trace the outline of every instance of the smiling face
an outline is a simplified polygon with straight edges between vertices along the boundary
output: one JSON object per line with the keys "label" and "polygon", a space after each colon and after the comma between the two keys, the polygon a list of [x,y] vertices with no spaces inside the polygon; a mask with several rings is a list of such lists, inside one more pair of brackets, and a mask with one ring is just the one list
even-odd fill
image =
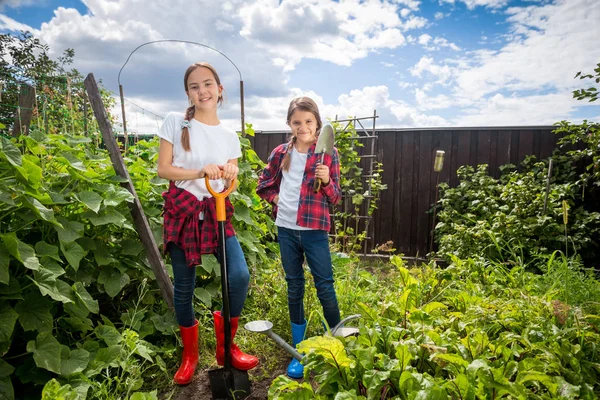
{"label": "smiling face", "polygon": [[292,114],[289,122],[288,123],[292,131],[292,133],[296,138],[296,143],[300,148],[305,149],[309,147],[316,140],[319,126],[318,120],[312,112],[299,109],[296,109]]}
{"label": "smiling face", "polygon": [[188,75],[186,83],[186,92],[190,100],[197,110],[216,110],[217,106],[222,100],[221,95],[223,88],[215,74],[207,67],[200,66],[196,68]]}

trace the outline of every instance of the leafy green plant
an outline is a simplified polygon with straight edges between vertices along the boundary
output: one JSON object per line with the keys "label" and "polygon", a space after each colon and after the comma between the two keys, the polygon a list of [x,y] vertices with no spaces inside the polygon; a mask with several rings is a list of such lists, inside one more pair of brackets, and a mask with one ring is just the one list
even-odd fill
{"label": "leafy green plant", "polygon": [[374,162],[374,167],[371,175],[364,179],[365,172],[361,165],[361,158],[357,150],[364,145],[356,138],[357,134],[354,126],[349,124],[342,128],[340,123],[334,122],[333,124],[336,131],[336,147],[339,153],[340,163],[340,185],[344,196],[338,206],[334,207],[334,247],[339,251],[351,254],[361,250],[368,233],[366,227],[364,218],[370,218],[377,207],[381,191],[386,189],[386,185],[382,183],[383,168],[381,162]]}
{"label": "leafy green plant", "polygon": [[305,382],[301,383],[282,376],[273,381],[269,393],[270,398],[287,399],[315,398],[381,399],[390,398],[408,399],[423,398],[441,399],[508,398],[577,398],[594,399],[599,393],[597,364],[598,316],[575,313],[562,321],[539,285],[539,276],[518,268],[507,269],[502,263],[490,263],[483,259],[460,259],[453,256],[451,264],[444,270],[432,264],[409,270],[398,257],[391,258],[396,270],[381,277],[371,276],[372,285],[384,290],[375,302],[358,303],[363,317],[360,326],[360,335],[356,338],[312,337],[301,343],[299,349],[305,353]]}

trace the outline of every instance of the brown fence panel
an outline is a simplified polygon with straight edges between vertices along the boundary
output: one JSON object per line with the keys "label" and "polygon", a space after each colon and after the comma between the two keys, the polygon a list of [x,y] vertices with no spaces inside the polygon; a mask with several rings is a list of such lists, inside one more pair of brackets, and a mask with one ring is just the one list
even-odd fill
{"label": "brown fence panel", "polygon": [[[556,146],[557,138],[551,126],[535,127],[497,127],[417,129],[382,129],[377,131],[377,160],[383,163],[383,183],[387,184],[387,188],[381,195],[379,206],[373,216],[373,237],[366,248],[368,252],[376,246],[392,240],[397,251],[407,256],[424,256],[429,252],[431,230],[433,226],[433,218],[430,211],[435,199],[437,182],[447,182],[453,187],[459,183],[455,172],[463,165],[488,164],[491,175],[498,178],[500,171],[499,167],[508,163],[518,165],[527,155],[534,155],[539,159],[548,158]],[[259,157],[265,162],[273,148],[287,140],[289,134],[283,131],[269,132],[257,131],[255,137],[250,140]],[[437,149],[445,151],[444,169],[439,174],[433,171],[433,163]],[[359,149],[359,154],[364,155],[371,150],[366,146]]]}

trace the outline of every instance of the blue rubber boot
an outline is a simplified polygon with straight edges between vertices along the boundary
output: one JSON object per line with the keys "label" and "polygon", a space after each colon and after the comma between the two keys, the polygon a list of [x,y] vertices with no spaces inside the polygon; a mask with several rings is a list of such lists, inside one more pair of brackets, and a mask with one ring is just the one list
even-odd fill
{"label": "blue rubber boot", "polygon": [[[304,340],[304,336],[306,329],[308,323],[304,320],[304,324],[300,325],[291,323],[291,327],[293,347],[296,348],[297,344]],[[297,359],[292,359],[291,363],[288,366],[287,371],[287,375],[291,378],[298,379],[303,378],[303,366]]]}

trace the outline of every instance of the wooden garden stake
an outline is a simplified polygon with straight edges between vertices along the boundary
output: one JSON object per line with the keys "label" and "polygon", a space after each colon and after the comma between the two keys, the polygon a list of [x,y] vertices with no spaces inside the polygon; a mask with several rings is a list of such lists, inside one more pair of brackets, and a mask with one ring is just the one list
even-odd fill
{"label": "wooden garden stake", "polygon": [[145,215],[141,204],[126,167],[122,156],[115,138],[96,82],[92,73],[89,73],[84,82],[84,85],[88,94],[88,98],[101,131],[105,145],[109,152],[111,160],[117,174],[128,181],[122,184],[134,196],[134,201],[130,206],[135,225],[148,256],[149,261],[164,299],[170,308],[173,310],[173,288],[172,283],[166,271],[163,260]]}

